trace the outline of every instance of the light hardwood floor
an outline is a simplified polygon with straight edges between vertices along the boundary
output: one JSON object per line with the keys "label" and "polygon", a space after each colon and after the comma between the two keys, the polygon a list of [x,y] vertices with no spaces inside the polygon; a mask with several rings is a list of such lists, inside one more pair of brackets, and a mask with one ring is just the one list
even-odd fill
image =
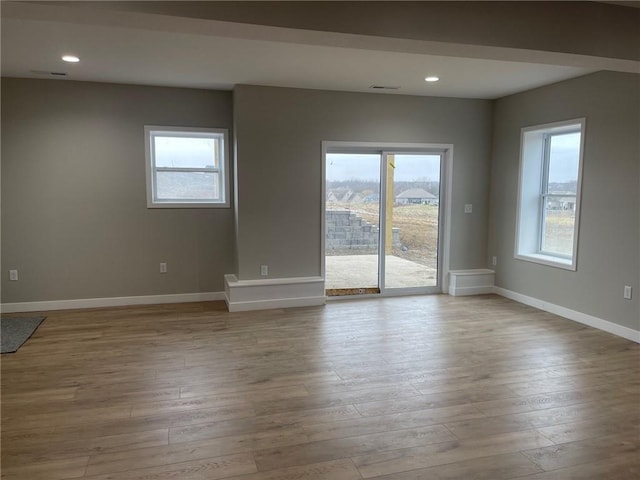
{"label": "light hardwood floor", "polygon": [[16,354],[2,355],[2,478],[8,480],[112,479],[249,480],[345,480],[372,478],[379,480],[640,479],[640,348],[637,344],[495,296],[458,298],[438,295],[329,303],[321,307],[228,314],[221,302],[58,312],[51,312],[32,338]]}

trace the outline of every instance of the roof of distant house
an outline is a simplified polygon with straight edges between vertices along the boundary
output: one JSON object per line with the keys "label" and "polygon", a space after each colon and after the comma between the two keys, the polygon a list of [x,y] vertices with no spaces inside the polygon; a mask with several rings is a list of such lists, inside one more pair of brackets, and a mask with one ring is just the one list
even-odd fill
{"label": "roof of distant house", "polygon": [[396,198],[402,198],[411,199],[415,198],[426,199],[434,199],[438,197],[429,192],[423,189],[417,188],[413,188],[405,191],[396,196]]}

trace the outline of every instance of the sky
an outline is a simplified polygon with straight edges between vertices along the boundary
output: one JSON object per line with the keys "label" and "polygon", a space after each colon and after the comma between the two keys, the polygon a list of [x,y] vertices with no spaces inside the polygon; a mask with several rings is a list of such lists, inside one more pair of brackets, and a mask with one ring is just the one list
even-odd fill
{"label": "sky", "polygon": [[[350,180],[354,179],[370,181],[380,181],[380,154],[327,154],[326,177],[328,181]],[[424,155],[396,154],[394,178],[395,181],[439,181],[440,162],[440,155]]]}
{"label": "sky", "polygon": [[580,140],[580,133],[575,133],[556,135],[552,136],[550,151],[549,183],[564,183],[577,180],[578,171]]}
{"label": "sky", "polygon": [[211,138],[196,138],[160,136],[155,136],[155,154],[156,166],[163,167],[201,168],[214,166],[214,152],[216,140]]}

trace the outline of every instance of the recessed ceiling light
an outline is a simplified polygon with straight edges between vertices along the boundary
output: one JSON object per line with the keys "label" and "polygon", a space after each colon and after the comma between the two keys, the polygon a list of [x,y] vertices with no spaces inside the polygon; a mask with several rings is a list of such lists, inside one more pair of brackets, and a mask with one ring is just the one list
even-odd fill
{"label": "recessed ceiling light", "polygon": [[69,63],[76,63],[80,61],[79,57],[72,55],[64,55],[63,57],[62,55],[62,60]]}
{"label": "recessed ceiling light", "polygon": [[435,82],[439,81],[439,77],[435,76],[427,76],[425,79],[426,82]]}

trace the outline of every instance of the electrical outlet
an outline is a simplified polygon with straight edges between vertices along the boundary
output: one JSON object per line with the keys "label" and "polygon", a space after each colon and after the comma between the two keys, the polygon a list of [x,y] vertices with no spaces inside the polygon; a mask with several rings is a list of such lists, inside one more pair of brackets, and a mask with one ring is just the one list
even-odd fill
{"label": "electrical outlet", "polygon": [[12,281],[18,281],[18,271],[16,270],[9,270],[9,280]]}
{"label": "electrical outlet", "polygon": [[471,212],[472,214],[472,204],[465,204],[464,209],[464,213],[470,214]]}
{"label": "electrical outlet", "polygon": [[262,276],[268,276],[268,265],[261,265],[260,270],[261,277]]}
{"label": "electrical outlet", "polygon": [[160,273],[167,273],[167,263],[163,262],[161,263],[160,264]]}
{"label": "electrical outlet", "polygon": [[493,256],[492,259],[492,265],[495,266],[497,265],[497,256]]}
{"label": "electrical outlet", "polygon": [[629,301],[632,297],[632,287],[630,286],[624,286],[624,291],[623,295],[624,299],[629,299]]}

